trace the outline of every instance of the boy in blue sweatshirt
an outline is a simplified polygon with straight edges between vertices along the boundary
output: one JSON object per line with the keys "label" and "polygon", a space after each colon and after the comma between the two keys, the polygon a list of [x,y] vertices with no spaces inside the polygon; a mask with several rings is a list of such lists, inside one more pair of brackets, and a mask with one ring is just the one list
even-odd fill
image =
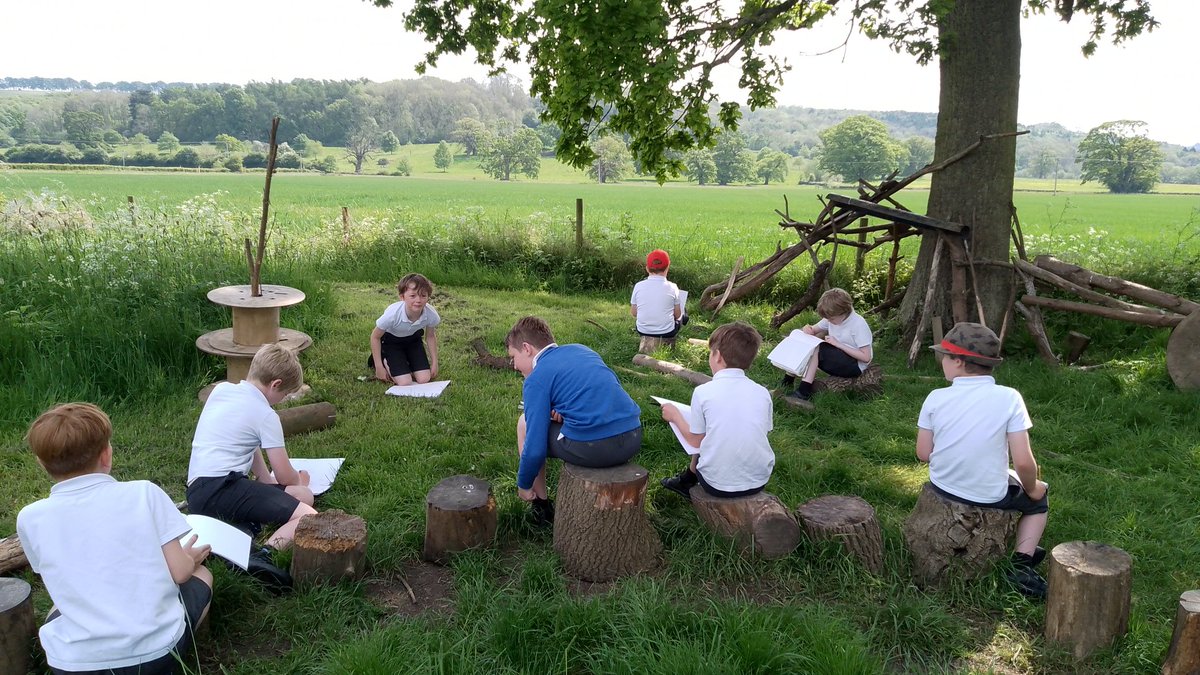
{"label": "boy in blue sweatshirt", "polygon": [[553,505],[547,494],[545,464],[547,458],[556,458],[575,465],[596,468],[618,466],[630,460],[640,449],[642,434],[639,408],[622,388],[615,375],[596,352],[581,344],[557,345],[546,321],[530,316],[518,320],[506,337],[506,346],[514,366],[525,378],[523,389],[524,412],[517,422],[517,444],[520,457],[517,478],[518,493],[521,499],[531,503],[533,522],[541,527],[553,523]]}

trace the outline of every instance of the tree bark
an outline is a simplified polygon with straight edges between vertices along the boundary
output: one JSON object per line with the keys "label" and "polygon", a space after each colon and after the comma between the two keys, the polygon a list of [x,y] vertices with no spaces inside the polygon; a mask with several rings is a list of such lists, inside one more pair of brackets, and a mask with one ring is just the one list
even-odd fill
{"label": "tree bark", "polygon": [[883,546],[881,530],[874,508],[864,500],[856,496],[829,495],[810,500],[797,508],[796,514],[807,535],[815,541],[835,540],[841,543],[847,553],[859,560],[867,569],[876,574],[883,573]]}
{"label": "tree bark", "polygon": [[1127,631],[1130,607],[1132,557],[1121,549],[1100,542],[1076,541],[1056,545],[1050,553],[1048,583],[1049,587],[1045,620],[1045,636],[1048,642],[1060,644],[1070,649],[1076,658],[1084,658],[1096,650],[1107,646]]}
{"label": "tree bark", "polygon": [[328,583],[335,584],[345,579],[354,580],[360,579],[365,571],[367,534],[366,524],[362,518],[335,509],[302,518],[297,528],[293,544],[292,575],[298,583]]}
{"label": "tree bark", "polygon": [[857,378],[845,378],[833,376],[818,378],[813,382],[813,392],[827,391],[838,392],[856,392],[868,397],[873,397],[882,394],[884,377],[882,369],[877,363],[873,362]]}
{"label": "tree bark", "polygon": [[989,572],[993,564],[1007,554],[1009,543],[1016,530],[1018,512],[970,506],[943,498],[926,482],[913,511],[904,523],[903,530],[905,540],[912,555],[914,580],[920,587],[939,587],[953,577],[969,580],[981,577]]}
{"label": "tree bark", "polygon": [[662,347],[666,347],[673,351],[676,345],[676,337],[667,338],[644,336],[640,336],[638,352],[644,355],[652,354],[656,350]]}
{"label": "tree bark", "polygon": [[1182,322],[1184,317],[1174,314],[1165,314],[1122,310],[1054,298],[1048,298],[1030,295],[1026,295],[1021,298],[1021,303],[1028,307],[1032,306],[1045,307],[1051,309],[1088,314],[1116,320],[1158,327],[1176,327]]}
{"label": "tree bark", "polygon": [[36,630],[32,601],[31,587],[26,581],[13,578],[0,578],[0,675],[24,675],[29,672],[32,665],[30,661],[31,646]]}
{"label": "tree bark", "polygon": [[1078,284],[1098,288],[1139,300],[1176,313],[1187,315],[1200,310],[1200,304],[1184,298],[1120,278],[1098,274],[1088,269],[1059,260],[1050,256],[1043,255],[1036,258],[1035,262],[1038,267],[1047,270]]}
{"label": "tree bark", "polygon": [[561,558],[564,570],[570,576],[587,581],[605,582],[647,571],[657,566],[662,547],[658,534],[650,524],[644,508],[648,472],[638,465],[629,463],[617,467],[598,469],[564,463],[560,474],[553,534],[554,548]]}
{"label": "tree bark", "polygon": [[1162,668],[1162,675],[1193,675],[1200,672],[1200,590],[1190,590],[1183,593],[1179,599],[1173,636],[1168,654]]}
{"label": "tree bark", "polygon": [[497,528],[497,505],[488,482],[468,475],[456,475],[440,481],[428,494],[426,500],[426,526],[423,553],[423,558],[428,561],[443,563],[447,561],[452,553],[478,547],[488,546],[494,541]]}
{"label": "tree bark", "polygon": [[334,425],[336,421],[336,408],[329,402],[319,402],[280,410],[278,413],[285,438],[308,432],[326,429]]}
{"label": "tree bark", "polygon": [[732,538],[744,553],[757,555],[767,559],[777,559],[788,555],[796,548],[800,538],[800,528],[795,518],[776,496],[764,492],[739,498],[724,498],[711,496],[699,485],[690,490],[693,509],[701,520],[713,531],[722,536]]}
{"label": "tree bark", "polygon": [[1200,389],[1200,310],[1185,318],[1172,332],[1167,344],[1166,359],[1167,371],[1177,388],[1184,391],[1192,391]]}
{"label": "tree bark", "polygon": [[3,574],[26,567],[28,562],[19,539],[15,534],[4,539],[0,539],[0,574]]}
{"label": "tree bark", "polygon": [[[937,28],[944,50],[940,59],[940,96],[934,160],[935,164],[984,135],[1016,131],[1020,67],[1020,36],[1021,0],[957,0]],[[972,257],[1008,260],[1016,138],[1008,136],[984,142],[975,152],[933,174],[927,212],[928,217],[969,225]],[[974,286],[990,327],[999,332],[1007,291],[1007,274],[1000,269],[978,268]],[[930,278],[935,237],[923,237],[910,286],[923,289]],[[921,311],[922,294],[907,293],[899,315],[911,335]],[[953,316],[949,283],[943,283],[934,299],[934,306],[923,309],[931,315]],[[943,269],[938,276],[944,280],[952,279],[950,269]]]}

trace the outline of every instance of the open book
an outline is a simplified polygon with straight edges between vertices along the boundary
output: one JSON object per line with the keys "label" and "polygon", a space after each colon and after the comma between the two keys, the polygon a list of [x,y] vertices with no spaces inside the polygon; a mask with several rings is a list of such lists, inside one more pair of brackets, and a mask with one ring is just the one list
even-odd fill
{"label": "open book", "polygon": [[247,569],[251,543],[251,536],[238,528],[211,517],[195,514],[191,514],[184,517],[192,529],[179,540],[182,545],[195,534],[198,538],[194,546],[210,545],[213,553],[237,565],[243,569]]}
{"label": "open book", "polygon": [[[660,405],[671,404],[677,407],[683,415],[685,419],[690,419],[691,411],[689,405],[668,399],[655,396],[650,397]],[[696,447],[689,444],[679,429],[673,422],[669,424],[683,448],[689,455],[694,455],[699,454],[700,450]]]}
{"label": "open book", "polygon": [[770,352],[768,359],[773,365],[793,375],[802,376],[807,369],[809,360],[816,352],[823,340],[797,329],[793,331]]}

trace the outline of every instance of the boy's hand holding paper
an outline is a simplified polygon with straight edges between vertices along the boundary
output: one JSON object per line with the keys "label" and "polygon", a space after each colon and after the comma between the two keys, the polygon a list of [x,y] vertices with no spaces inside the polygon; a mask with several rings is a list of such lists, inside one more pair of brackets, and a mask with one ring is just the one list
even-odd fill
{"label": "boy's hand holding paper", "polygon": [[822,339],[808,333],[801,328],[793,331],[771,351],[767,358],[774,366],[794,375],[802,375],[807,368],[809,360],[822,343]]}
{"label": "boy's hand holding paper", "polygon": [[691,445],[681,432],[680,426],[674,421],[668,419],[667,406],[672,406],[677,410],[679,421],[686,425],[691,413],[690,405],[655,396],[650,397],[663,407],[664,415],[664,419],[668,422],[680,443],[686,452],[690,455],[700,454],[699,448]]}

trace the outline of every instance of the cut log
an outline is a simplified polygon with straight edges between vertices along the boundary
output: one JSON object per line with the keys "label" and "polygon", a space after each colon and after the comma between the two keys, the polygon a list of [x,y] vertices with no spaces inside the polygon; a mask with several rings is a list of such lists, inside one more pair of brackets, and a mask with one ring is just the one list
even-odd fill
{"label": "cut log", "polygon": [[648,571],[657,566],[662,547],[658,533],[652,527],[644,510],[648,472],[640,466],[630,463],[610,468],[587,468],[564,463],[560,474],[553,534],[554,549],[561,558],[564,570],[570,577],[593,582],[605,582]]}
{"label": "cut log", "polygon": [[1200,672],[1200,590],[1188,590],[1181,595],[1178,604],[1173,636],[1168,654],[1162,668],[1162,675],[1194,675]]}
{"label": "cut log", "polygon": [[1098,274],[1088,269],[1059,260],[1051,256],[1042,255],[1035,258],[1035,265],[1078,284],[1098,288],[1132,298],[1184,315],[1189,315],[1200,310],[1200,304],[1172,294],[1119,278]]}
{"label": "cut log", "polygon": [[834,540],[840,542],[847,553],[857,559],[872,573],[879,574],[883,573],[883,544],[881,530],[875,511],[869,503],[856,496],[829,495],[810,500],[797,508],[796,516],[807,535],[814,541]]}
{"label": "cut log", "polygon": [[808,287],[798,300],[789,308],[774,315],[771,322],[771,327],[777,329],[801,312],[810,307],[814,307],[822,292],[822,288],[833,265],[833,261],[824,261],[814,269],[812,278]]}
{"label": "cut log", "polygon": [[1200,389],[1200,312],[1195,312],[1183,320],[1172,332],[1167,345],[1166,362],[1168,372],[1173,382],[1179,390],[1190,391]]}
{"label": "cut log", "polygon": [[1152,311],[1147,307],[1126,302],[1092,290],[1061,277],[1051,272],[1019,258],[1014,258],[1013,263],[1016,267],[1040,281],[1054,287],[1074,294],[1085,300],[1111,308],[1132,311]]}
{"label": "cut log", "polygon": [[1127,632],[1130,607],[1132,558],[1121,549],[1100,542],[1078,541],[1058,544],[1051,550],[1048,579],[1049,588],[1045,620],[1045,636],[1048,642],[1059,644],[1069,649],[1076,658],[1084,658],[1096,650],[1107,646]]}
{"label": "cut log", "polygon": [[365,521],[360,517],[334,509],[301,518],[293,542],[292,575],[298,583],[324,583],[335,584],[343,580],[359,580],[365,572],[367,533]]}
{"label": "cut log", "polygon": [[481,366],[504,370],[513,370],[513,363],[511,358],[495,355],[490,352],[482,338],[475,338],[471,343],[478,356],[472,361]]}
{"label": "cut log", "polygon": [[1031,305],[1098,316],[1111,319],[1158,327],[1173,327],[1179,325],[1185,317],[1175,314],[1167,314],[1122,310],[1054,298],[1048,298],[1030,295],[1026,295],[1021,298],[1021,302],[1027,306]]}
{"label": "cut log", "polygon": [[903,529],[905,540],[913,558],[913,577],[919,587],[940,587],[952,578],[971,580],[987,574],[996,561],[1006,557],[1018,520],[1018,512],[970,506],[944,498],[934,490],[931,484],[925,483],[913,512],[906,519]]}
{"label": "cut log", "polygon": [[5,574],[28,566],[28,561],[25,555],[19,539],[15,534],[4,539],[0,540],[0,574]]}
{"label": "cut log", "polygon": [[1081,333],[1074,331],[1069,331],[1067,339],[1067,349],[1065,358],[1065,362],[1069,365],[1077,362],[1090,343],[1090,337]]}
{"label": "cut log", "polygon": [[642,336],[640,338],[638,352],[641,354],[651,354],[657,349],[665,347],[674,350],[677,340],[673,337],[669,338]]}
{"label": "cut log", "polygon": [[884,378],[882,368],[876,363],[872,363],[856,378],[846,378],[831,376],[816,379],[813,384],[813,393],[822,391],[839,392],[855,392],[869,397],[873,397],[882,394],[883,388],[882,384]]}
{"label": "cut log", "polygon": [[26,675],[31,669],[31,648],[36,629],[32,601],[31,585],[21,579],[11,578],[0,578],[0,675]]}
{"label": "cut log", "polygon": [[308,432],[326,429],[334,425],[336,421],[336,409],[330,402],[320,402],[283,409],[278,412],[285,438]]}
{"label": "cut log", "polygon": [[488,482],[468,475],[456,475],[440,481],[428,494],[426,500],[426,524],[423,554],[424,560],[440,563],[446,563],[453,553],[473,548],[489,546],[494,542],[497,528],[497,505]]}
{"label": "cut log", "polygon": [[781,558],[791,553],[799,542],[801,532],[794,516],[778,498],[765,492],[743,497],[731,498],[714,497],[697,485],[690,490],[692,506],[702,522],[719,535],[733,539],[743,553],[769,559]]}
{"label": "cut log", "polygon": [[708,339],[688,338],[687,342],[691,345],[700,346],[707,348],[709,345]]}
{"label": "cut log", "polygon": [[660,372],[676,376],[686,380],[697,386],[711,381],[712,377],[686,368],[679,364],[667,361],[662,361],[643,354],[638,354],[633,357],[633,364],[641,366],[651,368]]}

